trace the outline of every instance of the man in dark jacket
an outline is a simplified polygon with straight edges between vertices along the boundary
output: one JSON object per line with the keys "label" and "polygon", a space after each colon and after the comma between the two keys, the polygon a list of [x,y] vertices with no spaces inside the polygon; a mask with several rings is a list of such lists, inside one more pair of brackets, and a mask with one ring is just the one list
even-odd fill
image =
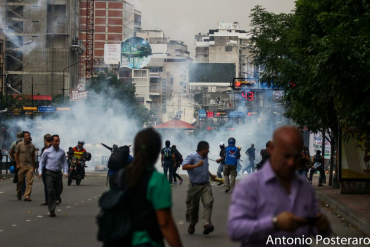
{"label": "man in dark jacket", "polygon": [[175,153],[176,165],[174,168],[173,173],[173,185],[176,185],[177,183],[177,179],[178,177],[179,181],[180,186],[183,182],[183,179],[181,178],[177,172],[177,170],[181,165],[183,161],[182,155],[181,154],[177,149],[176,145],[172,145],[172,149]]}

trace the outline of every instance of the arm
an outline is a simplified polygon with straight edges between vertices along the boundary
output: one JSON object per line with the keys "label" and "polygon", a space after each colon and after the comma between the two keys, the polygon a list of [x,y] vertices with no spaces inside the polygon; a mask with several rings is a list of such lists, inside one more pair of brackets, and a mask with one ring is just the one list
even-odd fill
{"label": "arm", "polygon": [[38,175],[39,173],[38,178],[41,178],[42,174],[43,168],[46,164],[46,160],[47,158],[46,156],[47,152],[44,152],[41,156],[41,158],[39,162],[38,173]]}
{"label": "arm", "polygon": [[163,168],[163,161],[164,157],[163,156],[163,152],[161,152],[161,165]]}
{"label": "arm", "polygon": [[18,155],[19,155],[19,149],[15,148],[15,152],[14,159],[16,164],[16,168],[19,169],[20,167]]}
{"label": "arm", "polygon": [[33,170],[37,169],[36,168],[36,151],[35,149],[33,153],[32,151],[32,158],[33,166]]}
{"label": "arm", "polygon": [[171,211],[171,208],[167,208],[165,209],[161,209],[156,211],[156,213],[158,221],[159,226],[164,237],[167,241],[170,246],[173,247],[182,247],[182,245],[180,237],[176,226],[173,219]]}
{"label": "arm", "polygon": [[106,148],[111,151],[114,149],[110,147],[109,147],[106,145],[102,143],[100,144],[102,145]]}

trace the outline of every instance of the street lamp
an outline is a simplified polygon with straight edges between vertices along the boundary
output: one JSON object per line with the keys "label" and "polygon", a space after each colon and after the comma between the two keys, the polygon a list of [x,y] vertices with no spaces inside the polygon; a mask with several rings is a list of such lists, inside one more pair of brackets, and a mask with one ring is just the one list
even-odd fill
{"label": "street lamp", "polygon": [[63,69],[63,90],[62,88],[63,94],[63,105],[65,102],[65,96],[64,98],[65,94],[64,91],[66,90],[65,87],[65,75],[64,77],[65,70],[71,67],[87,60],[87,58],[84,59],[73,64]]}
{"label": "street lamp", "polygon": [[[27,45],[33,42],[34,41],[30,40],[25,43],[24,43],[20,46],[11,48],[7,50],[2,53],[2,57],[4,58],[4,70],[7,71],[6,66],[5,57],[5,53],[9,52],[15,49],[15,48],[19,48],[25,46],[23,45]],[[2,87],[1,100],[1,104],[3,104],[4,90],[4,81],[3,76],[4,78],[3,72],[3,68],[1,68],[1,73]],[[5,76],[7,81],[8,78],[7,74],[7,72]],[[8,83],[6,80],[6,84],[8,85]]]}

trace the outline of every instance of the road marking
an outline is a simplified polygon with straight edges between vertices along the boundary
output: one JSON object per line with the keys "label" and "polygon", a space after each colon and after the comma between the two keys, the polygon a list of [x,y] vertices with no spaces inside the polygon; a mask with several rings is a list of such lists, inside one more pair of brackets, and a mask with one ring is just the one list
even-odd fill
{"label": "road marking", "polygon": [[36,217],[43,218],[41,217],[44,217],[40,215]]}
{"label": "road marking", "polygon": [[11,226],[16,227],[16,225],[14,224]]}
{"label": "road marking", "polygon": [[65,208],[70,208],[70,206],[68,206]]}
{"label": "road marking", "polygon": [[92,200],[90,198],[87,200]]}
{"label": "road marking", "polygon": [[83,202],[85,201],[80,201]]}
{"label": "road marking", "polygon": [[77,203],[74,205],[79,205]]}
{"label": "road marking", "polygon": [[30,222],[32,220],[27,220],[25,221]]}
{"label": "road marking", "polygon": [[3,232],[3,230],[0,230],[0,232]]}
{"label": "road marking", "polygon": [[63,211],[61,209],[57,209],[57,211]]}
{"label": "road marking", "polygon": [[0,192],[0,194],[4,193],[5,192]]}

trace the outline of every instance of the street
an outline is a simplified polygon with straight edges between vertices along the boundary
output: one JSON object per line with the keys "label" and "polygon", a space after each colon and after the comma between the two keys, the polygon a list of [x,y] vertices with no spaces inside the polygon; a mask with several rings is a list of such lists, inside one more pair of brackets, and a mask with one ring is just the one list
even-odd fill
{"label": "street", "polygon": [[[106,173],[89,173],[86,179],[78,187],[74,183],[68,187],[64,178],[64,188],[62,196],[62,203],[56,209],[57,218],[49,218],[47,206],[40,205],[43,201],[43,185],[41,180],[35,178],[31,198],[33,202],[17,201],[14,185],[11,180],[0,180],[0,206],[1,210],[0,231],[0,246],[13,247],[22,247],[35,246],[39,247],[86,246],[93,247],[102,245],[96,239],[97,227],[94,219],[99,210],[97,204],[100,196],[108,188],[105,187]],[[207,236],[202,234],[202,225],[198,224],[194,235],[189,235],[187,231],[188,225],[185,220],[185,200],[188,181],[187,177],[183,175],[185,182],[181,185],[172,186],[173,202],[173,214],[179,230],[184,246],[223,246],[228,247],[239,246],[239,244],[231,242],[227,236],[226,227],[230,194],[225,194],[223,187],[212,186],[215,199],[212,218],[215,228],[214,232]],[[346,237],[365,237],[359,230],[349,227],[347,223],[324,206],[323,210],[331,221],[335,236]],[[317,245],[312,246],[324,246],[323,244]]]}

